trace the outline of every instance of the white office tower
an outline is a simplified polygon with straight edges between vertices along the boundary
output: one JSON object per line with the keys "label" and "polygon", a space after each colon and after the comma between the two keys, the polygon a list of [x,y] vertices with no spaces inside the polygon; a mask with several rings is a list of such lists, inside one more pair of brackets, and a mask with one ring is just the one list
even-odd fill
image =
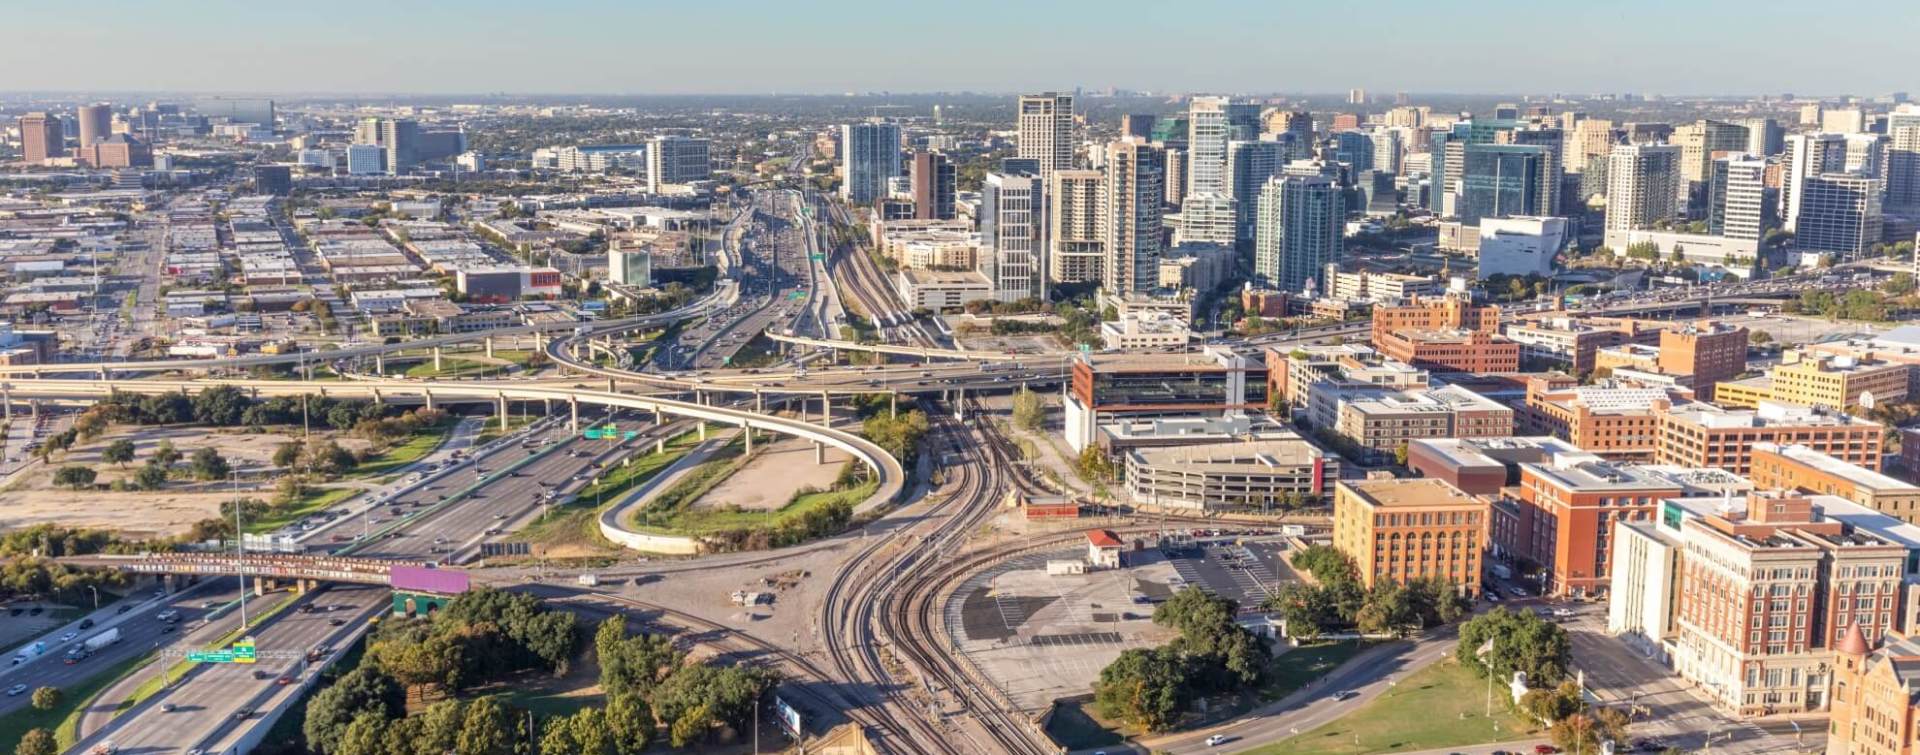
{"label": "white office tower", "polygon": [[1823,111],[1820,118],[1821,131],[1831,133],[1848,134],[1866,132],[1866,122],[1864,110],[1857,108],[1827,110]]}
{"label": "white office tower", "polygon": [[1555,256],[1565,245],[1569,237],[1566,219],[1558,217],[1514,216],[1503,218],[1482,218],[1479,227],[1477,278],[1482,280],[1497,274],[1516,276],[1537,275],[1543,277],[1552,277]]}
{"label": "white office tower", "polygon": [[1073,168],[1075,142],[1073,136],[1074,101],[1072,95],[1054,92],[1020,96],[1018,103],[1018,132],[1017,157],[1038,160],[1042,180],[1049,177],[1053,171]]}
{"label": "white office tower", "polygon": [[1901,106],[1887,117],[1886,173],[1886,208],[1890,211],[1911,214],[1920,212],[1920,106],[1908,105]]}
{"label": "white office tower", "polygon": [[1666,145],[1615,145],[1609,154],[1605,227],[1606,231],[1622,231],[1647,228],[1659,221],[1676,217],[1676,184],[1681,180],[1680,171],[1681,147]]}
{"label": "white office tower", "polygon": [[1187,152],[1187,194],[1226,194],[1226,169],[1228,145],[1233,140],[1254,140],[1259,133],[1259,107],[1250,103],[1236,103],[1225,97],[1194,97],[1189,104],[1189,126]]}
{"label": "white office tower", "polygon": [[1077,283],[1101,280],[1105,262],[1102,222],[1104,215],[1101,204],[1102,174],[1097,170],[1057,170],[1048,178],[1047,208],[1048,223],[1045,233],[1048,245],[1046,259],[1049,283]]}
{"label": "white office tower", "polygon": [[1259,195],[1271,177],[1278,174],[1287,161],[1286,145],[1276,141],[1264,140],[1257,141],[1235,140],[1228,144],[1228,194],[1234,204],[1235,218],[1232,245],[1244,252],[1252,247]]}
{"label": "white office tower", "polygon": [[1874,177],[1882,177],[1885,166],[1886,146],[1886,135],[1869,133],[1845,134],[1846,150],[1844,171]]}
{"label": "white office tower", "polygon": [[1828,173],[1804,178],[1801,183],[1794,246],[1798,251],[1828,253],[1843,259],[1856,259],[1869,247],[1881,240],[1883,230],[1882,211],[1884,185],[1880,179],[1845,173]]}
{"label": "white office tower", "polygon": [[652,286],[651,275],[652,253],[644,248],[622,249],[617,243],[609,247],[608,254],[609,280],[616,284],[645,288]]}
{"label": "white office tower", "polygon": [[1762,239],[1765,229],[1765,175],[1768,162],[1763,158],[1750,155],[1735,155],[1714,160],[1708,197],[1709,207],[1708,223],[1710,234],[1727,238],[1758,241]]}
{"label": "white office tower", "polygon": [[1373,159],[1371,169],[1380,172],[1397,174],[1401,171],[1403,152],[1403,129],[1384,128],[1371,131],[1369,136],[1373,144]]}
{"label": "white office tower", "polygon": [[1158,149],[1138,137],[1120,139],[1110,144],[1103,179],[1103,243],[1107,257],[1102,278],[1102,286],[1112,293],[1127,294],[1153,288],[1157,282],[1162,243],[1163,158]]}
{"label": "white office tower", "polygon": [[1782,160],[1779,199],[1779,216],[1784,230],[1796,232],[1803,184],[1806,178],[1823,174],[1844,172],[1847,153],[1845,135],[1828,133],[1792,134],[1785,138],[1785,147]]}
{"label": "white office tower", "polygon": [[369,175],[386,173],[386,162],[385,149],[377,144],[354,144],[347,147],[347,174],[352,175]]}
{"label": "white office tower", "polygon": [[841,187],[841,196],[849,203],[856,206],[869,206],[887,196],[889,179],[902,175],[901,133],[898,125],[883,121],[843,125],[840,152],[843,183]]}
{"label": "white office tower", "polygon": [[1748,139],[1744,152],[1752,155],[1767,156],[1779,153],[1783,148],[1784,130],[1778,122],[1770,118],[1753,118],[1739,122],[1746,127]]}
{"label": "white office tower", "polygon": [[647,151],[647,180],[649,193],[658,194],[665,185],[678,185],[707,180],[711,177],[710,143],[707,139],[670,135],[663,135],[652,138]]}
{"label": "white office tower", "polygon": [[1364,105],[1367,101],[1367,97],[1366,90],[1361,88],[1349,89],[1348,96],[1348,104],[1355,105]]}
{"label": "white office tower", "polygon": [[1319,279],[1326,265],[1339,259],[1343,240],[1344,214],[1343,194],[1338,184],[1324,176],[1277,176],[1268,180],[1259,198],[1254,261],[1254,283],[1262,287],[1300,293],[1312,280],[1315,290],[1326,291],[1326,281]]}
{"label": "white office tower", "polygon": [[1043,229],[1045,217],[1042,180],[1037,176],[1021,173],[1010,174],[988,173],[983,181],[980,211],[980,229],[983,252],[978,261],[979,270],[992,283],[994,300],[1008,303],[1045,296],[1040,255],[1044,249]]}
{"label": "white office tower", "polygon": [[1191,194],[1181,206],[1174,241],[1176,245],[1197,243],[1216,244],[1232,247],[1235,241],[1238,222],[1235,199],[1219,193]]}

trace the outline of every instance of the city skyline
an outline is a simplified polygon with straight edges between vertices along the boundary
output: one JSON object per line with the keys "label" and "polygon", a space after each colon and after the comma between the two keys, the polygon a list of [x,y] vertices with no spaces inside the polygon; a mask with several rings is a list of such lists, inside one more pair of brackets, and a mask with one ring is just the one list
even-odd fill
{"label": "city skyline", "polygon": [[[680,7],[627,7],[577,0],[546,7],[532,20],[497,2],[464,3],[458,11],[352,2],[317,9],[219,2],[193,10],[112,1],[95,5],[85,25],[55,7],[15,7],[9,19],[37,33],[0,51],[9,91],[208,91],[337,94],[460,94],[509,92],[567,94],[831,94],[877,92],[1005,92],[1080,87],[1166,92],[1341,92],[1357,86],[1381,95],[1396,91],[1461,94],[1635,92],[1690,96],[1746,94],[1875,95],[1910,88],[1895,46],[1801,38],[1791,59],[1758,59],[1752,39],[1789,30],[1795,18],[1782,3],[1737,7],[1719,0],[1675,8],[1642,1],[1605,7],[1558,7],[1549,15],[1503,0],[1465,14],[1441,15],[1403,1],[1369,8],[1371,36],[1294,33],[1301,29],[1352,26],[1351,9],[1330,6],[1289,9],[1287,17],[1262,18],[1233,3],[1204,0],[1152,21],[1108,4],[1070,3],[1033,7],[990,1],[971,14],[882,16],[860,3],[835,1],[799,9],[762,4],[724,17]],[[1920,8],[1875,1],[1855,10],[1888,29],[1920,23]],[[1204,61],[1142,53],[1179,39],[1206,40]],[[1497,66],[1498,49],[1524,53],[1528,65]],[[995,49],[1026,49],[1027,56],[993,55]],[[1032,23],[1000,23],[1016,11]],[[379,18],[381,23],[347,23],[352,18]]]}

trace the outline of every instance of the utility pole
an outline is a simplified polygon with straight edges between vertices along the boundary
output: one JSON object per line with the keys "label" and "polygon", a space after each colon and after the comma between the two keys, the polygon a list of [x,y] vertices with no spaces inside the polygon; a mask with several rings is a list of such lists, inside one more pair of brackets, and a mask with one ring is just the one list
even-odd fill
{"label": "utility pole", "polygon": [[236,561],[239,583],[239,599],[240,629],[244,632],[248,625],[246,609],[246,596],[247,588],[245,576],[244,559],[245,554],[241,519],[242,503],[238,496],[237,470],[230,470],[230,481],[235,498],[233,502],[235,529]]}

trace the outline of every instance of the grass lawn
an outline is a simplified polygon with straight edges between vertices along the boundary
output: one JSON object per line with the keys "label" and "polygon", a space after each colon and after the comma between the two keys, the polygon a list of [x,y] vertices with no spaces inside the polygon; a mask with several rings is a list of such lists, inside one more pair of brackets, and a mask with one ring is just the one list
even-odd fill
{"label": "grass lawn", "polygon": [[871,496],[878,486],[878,482],[868,482],[845,490],[816,492],[796,496],[787,504],[778,509],[764,511],[720,509],[681,509],[652,527],[637,527],[636,529],[663,531],[676,534],[703,535],[729,530],[759,528],[775,529],[811,510],[837,502],[856,505]]}
{"label": "grass lawn", "polygon": [[1306,685],[1310,681],[1324,676],[1350,659],[1366,647],[1361,642],[1349,640],[1301,646],[1275,657],[1269,665],[1266,685],[1258,692],[1262,703],[1278,700]]}
{"label": "grass lawn", "polygon": [[361,492],[353,488],[313,488],[299,501],[287,506],[275,508],[257,520],[245,522],[245,532],[256,534],[275,531],[319,511],[337,504]]}
{"label": "grass lawn", "polygon": [[651,453],[634,459],[631,464],[617,466],[600,481],[585,488],[573,498],[574,503],[556,508],[513,535],[512,540],[539,544],[550,550],[567,546],[618,551],[619,547],[605,540],[600,534],[597,522],[600,511],[616,502],[620,494],[649,480],[684,455],[688,449],[699,442],[695,433],[690,432],[668,440],[665,453]]}
{"label": "grass lawn", "polygon": [[504,371],[504,366],[451,356],[442,356],[441,369],[435,370],[431,358],[409,366],[404,373],[406,377],[416,378],[437,377],[483,377]]}
{"label": "grass lawn", "polygon": [[599,480],[581,489],[575,498],[581,501],[611,502],[620,494],[651,478],[674,461],[699,442],[697,432],[687,432],[667,440],[665,453],[652,453],[632,459],[631,463],[617,465],[601,476]]}
{"label": "grass lawn", "polygon": [[137,656],[105,668],[77,683],[62,687],[61,703],[50,710],[42,711],[29,706],[0,717],[0,752],[13,752],[24,735],[33,728],[44,728],[55,733],[62,750],[72,747],[77,724],[78,713],[103,689],[145,664],[149,656]]}
{"label": "grass lawn", "polygon": [[352,477],[374,477],[389,474],[417,461],[439,447],[449,436],[459,420],[450,418],[446,422],[413,435],[404,442],[394,445],[381,454],[356,467]]}
{"label": "grass lawn", "polygon": [[1485,717],[1486,682],[1448,658],[1406,677],[1384,695],[1330,723],[1253,752],[1263,755],[1348,755],[1410,751],[1474,745],[1522,739],[1537,730],[1509,714],[1507,707],[1495,700],[1493,721]]}

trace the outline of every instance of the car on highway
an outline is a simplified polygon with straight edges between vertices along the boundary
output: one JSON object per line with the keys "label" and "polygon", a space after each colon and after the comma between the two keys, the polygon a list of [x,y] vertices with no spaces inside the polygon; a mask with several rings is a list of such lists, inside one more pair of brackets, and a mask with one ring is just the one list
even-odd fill
{"label": "car on highway", "polygon": [[1357,691],[1349,690],[1343,690],[1333,694],[1332,697],[1335,701],[1343,701],[1360,696]]}
{"label": "car on highway", "polygon": [[168,702],[162,704],[161,707],[162,712],[175,712],[178,707],[175,703]]}
{"label": "car on highway", "polygon": [[92,628],[95,624],[94,620],[90,618],[82,620],[78,628],[83,631]]}
{"label": "car on highway", "polygon": [[338,618],[329,619],[328,624],[331,627],[338,627],[343,626],[347,623],[345,619]]}
{"label": "car on highway", "polygon": [[250,707],[242,707],[234,712],[233,718],[237,720],[243,720],[251,717],[254,713],[254,709]]}
{"label": "car on highway", "polygon": [[8,696],[17,696],[28,691],[28,686],[24,684],[17,684],[8,688],[7,693]]}
{"label": "car on highway", "polygon": [[1211,747],[1217,746],[1228,741],[1228,736],[1217,734],[1206,738],[1205,742],[1206,746]]}
{"label": "car on highway", "polygon": [[59,642],[63,643],[71,641],[78,638],[78,631],[68,631],[61,635]]}
{"label": "car on highway", "polygon": [[1508,593],[1514,597],[1519,598],[1527,597],[1529,593],[1523,588],[1516,586],[1510,586],[1508,589]]}

